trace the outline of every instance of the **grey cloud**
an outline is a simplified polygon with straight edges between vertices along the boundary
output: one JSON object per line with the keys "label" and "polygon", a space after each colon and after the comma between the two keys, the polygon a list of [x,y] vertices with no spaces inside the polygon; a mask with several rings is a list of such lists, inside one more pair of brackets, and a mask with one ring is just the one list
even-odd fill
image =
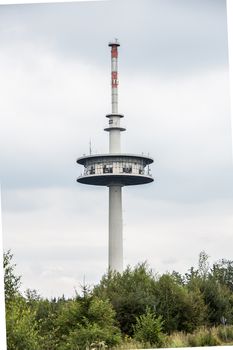
{"label": "grey cloud", "polygon": [[35,249],[31,251],[22,247],[18,252],[22,257],[21,259],[22,263],[29,261],[33,264],[37,264],[39,262],[43,262],[43,264],[51,262],[55,265],[59,266],[59,261],[64,261],[70,264],[75,262],[75,264],[82,262],[82,265],[85,261],[92,262],[102,262],[103,257],[107,258],[107,244],[99,246],[95,244],[95,246],[85,246],[81,245],[76,242],[76,244],[72,243],[65,245],[63,244],[59,246],[56,241],[53,245],[48,245],[44,246],[42,250]]}
{"label": "grey cloud", "polygon": [[107,42],[117,35],[122,42],[122,58],[124,62],[123,69],[133,74],[143,69],[156,71],[160,75],[181,74],[213,66],[227,64],[227,44],[226,3],[221,0],[206,1],[186,0],[135,0],[121,1],[123,0],[89,3],[43,4],[12,6],[2,8],[0,14],[3,30],[1,36],[6,45],[16,40],[20,43],[28,41],[34,43],[34,49],[39,51],[40,48],[55,52],[65,59],[70,60],[82,59],[91,62],[95,62],[101,65],[108,63],[104,48]]}

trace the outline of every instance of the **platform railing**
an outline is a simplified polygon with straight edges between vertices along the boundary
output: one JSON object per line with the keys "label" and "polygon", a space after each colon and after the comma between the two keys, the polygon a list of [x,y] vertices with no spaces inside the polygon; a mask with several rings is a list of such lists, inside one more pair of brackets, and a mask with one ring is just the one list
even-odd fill
{"label": "platform railing", "polygon": [[92,168],[85,168],[83,172],[81,173],[80,177],[88,176],[93,175],[97,176],[108,175],[131,175],[135,175],[148,176],[152,177],[152,175],[149,168],[140,169],[140,168],[135,171],[132,167],[125,167],[115,172],[113,167],[108,167],[101,169],[96,170],[94,167]]}

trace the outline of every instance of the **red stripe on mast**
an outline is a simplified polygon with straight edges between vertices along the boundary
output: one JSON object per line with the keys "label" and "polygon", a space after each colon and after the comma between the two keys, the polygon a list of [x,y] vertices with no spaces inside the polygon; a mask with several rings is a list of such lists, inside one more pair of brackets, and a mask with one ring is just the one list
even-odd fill
{"label": "red stripe on mast", "polygon": [[112,71],[112,87],[117,87],[118,85],[118,75],[116,71]]}
{"label": "red stripe on mast", "polygon": [[111,52],[112,58],[117,58],[118,56],[118,52],[117,47],[118,46],[114,45],[113,44]]}

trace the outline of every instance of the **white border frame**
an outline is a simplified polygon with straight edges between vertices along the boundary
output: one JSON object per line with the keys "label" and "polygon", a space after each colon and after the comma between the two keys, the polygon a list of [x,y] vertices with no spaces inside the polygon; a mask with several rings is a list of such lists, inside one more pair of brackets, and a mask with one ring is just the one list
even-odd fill
{"label": "white border frame", "polygon": [[[5,312],[4,287],[3,261],[2,221],[1,220],[1,196],[0,198],[0,334],[1,350],[7,350],[6,335]],[[233,0],[226,0],[227,8],[227,15],[228,37],[228,47],[230,86],[231,120],[231,124],[232,136],[233,134]],[[42,1],[30,0],[23,1],[17,0],[9,1],[0,0],[0,5],[7,4],[5,5],[14,4],[22,4],[37,3],[70,2],[65,0],[47,0]],[[107,1],[105,0],[76,0],[76,2],[85,1]],[[219,350],[223,350],[223,346],[215,346],[214,349]],[[224,346],[224,349],[233,349],[233,346]],[[195,350],[203,350],[203,347],[196,347]],[[232,138],[232,155],[233,153],[233,136]],[[175,348],[178,350],[183,348]],[[214,348],[212,347],[204,347],[207,348]],[[190,347],[186,349],[191,349]],[[0,194],[1,195],[1,190]]]}

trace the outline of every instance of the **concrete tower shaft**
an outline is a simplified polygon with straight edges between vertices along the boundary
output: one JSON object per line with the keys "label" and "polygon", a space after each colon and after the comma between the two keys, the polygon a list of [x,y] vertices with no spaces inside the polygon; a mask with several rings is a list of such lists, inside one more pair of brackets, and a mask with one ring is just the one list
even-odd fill
{"label": "concrete tower shaft", "polygon": [[122,185],[116,184],[110,184],[109,187],[109,250],[108,254],[109,264],[109,270],[116,271],[121,273],[123,270],[123,236],[122,231],[123,233],[122,226]]}

